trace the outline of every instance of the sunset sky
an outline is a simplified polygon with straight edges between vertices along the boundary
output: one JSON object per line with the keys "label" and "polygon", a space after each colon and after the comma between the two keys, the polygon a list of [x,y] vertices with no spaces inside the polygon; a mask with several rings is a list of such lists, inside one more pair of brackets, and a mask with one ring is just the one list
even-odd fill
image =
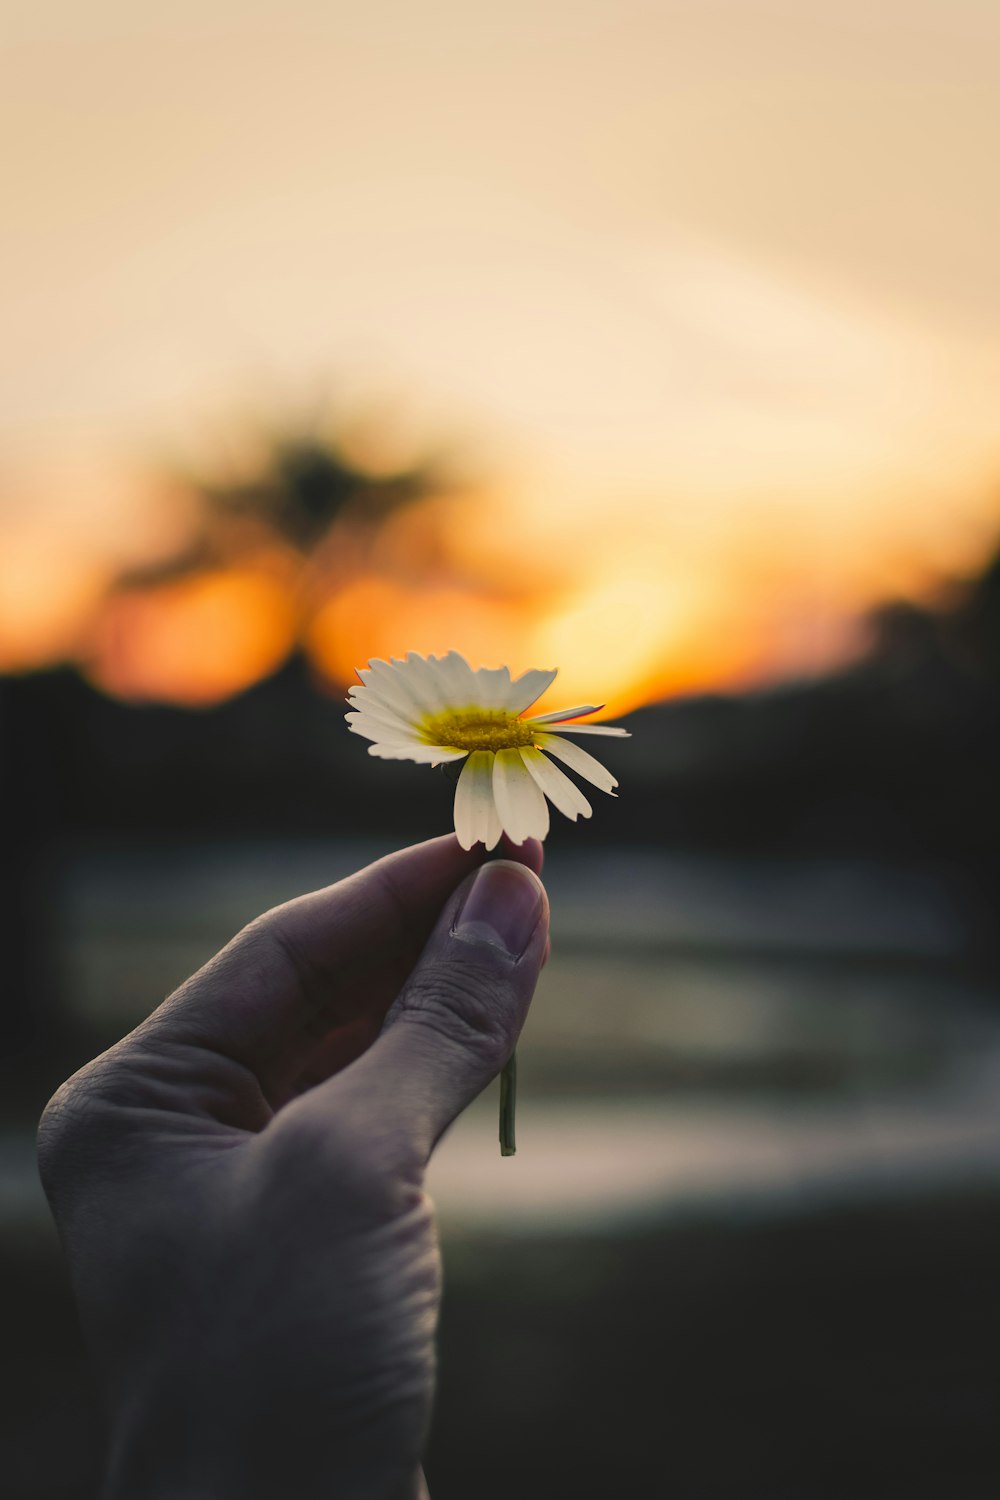
{"label": "sunset sky", "polygon": [[210,451],[223,428],[330,398],[390,403],[393,442],[453,440],[475,455],[491,499],[470,517],[464,546],[496,554],[497,567],[559,573],[551,604],[519,615],[469,599],[404,595],[390,579],[360,578],[354,603],[331,601],[344,653],[456,647],[525,665],[561,665],[570,699],[599,693],[621,708],[648,693],[818,669],[852,649],[856,613],[885,594],[922,591],[981,562],[1000,526],[1000,198],[1000,10],[989,0],[656,4],[605,0],[341,4],[308,0],[188,0],[157,9],[111,0],[5,0],[6,65],[0,105],[5,214],[0,353],[0,665],[69,654],[110,569],[167,543],[144,477],[165,458]]}

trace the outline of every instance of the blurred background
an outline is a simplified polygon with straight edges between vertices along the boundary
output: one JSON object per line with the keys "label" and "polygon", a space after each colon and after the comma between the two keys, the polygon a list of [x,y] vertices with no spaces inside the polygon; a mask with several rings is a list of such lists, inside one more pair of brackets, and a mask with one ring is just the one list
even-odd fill
{"label": "blurred background", "polygon": [[522,1045],[518,1157],[500,1162],[493,1091],[454,1129],[432,1167],[447,1262],[440,1397],[427,1467],[434,1500],[675,1493],[693,1500],[986,1500],[1000,1490],[995,1434],[1000,1234],[1000,800],[1000,290],[998,11],[981,0],[714,0],[709,4],[550,0],[484,5],[205,0],[142,10],[118,0],[5,0],[6,66],[0,105],[5,221],[0,307],[0,936],[5,954],[0,1119],[0,1490],[12,1500],[93,1500],[103,1439],[61,1261],[33,1167],[33,1123],[58,1082],[129,1028],[257,911],[451,825],[445,776],[371,760],[343,725],[345,687],[370,656],[459,649],[476,665],[561,668],[543,707],[593,700],[635,734],[605,756],[622,785],[585,826],[555,825],[546,851],[555,944]]}

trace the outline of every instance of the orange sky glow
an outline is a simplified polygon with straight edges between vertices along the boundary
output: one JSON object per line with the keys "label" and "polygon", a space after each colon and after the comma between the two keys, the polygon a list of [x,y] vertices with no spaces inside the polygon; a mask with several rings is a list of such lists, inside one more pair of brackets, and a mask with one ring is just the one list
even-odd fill
{"label": "orange sky glow", "polygon": [[[9,228],[0,309],[0,669],[19,672],[73,660],[97,687],[126,699],[204,707],[246,689],[302,647],[320,684],[337,693],[370,656],[459,648],[476,664],[561,668],[544,706],[603,699],[609,715],[665,695],[817,674],[861,650],[864,611],[888,596],[926,597],[981,566],[1000,535],[1000,301],[994,146],[1000,132],[1000,19],[976,0],[720,2],[712,7],[518,0],[491,11],[442,0],[409,12],[387,4],[213,0],[146,14],[115,0],[13,7],[12,63],[0,110]],[[323,568],[275,544],[147,589],[112,587],[121,572],[179,550],[192,516],[162,476],[183,467],[209,473],[263,430],[342,411],[369,414],[364,463],[386,469],[429,446],[459,447],[473,476],[461,495],[439,495],[395,517],[354,565]]]}

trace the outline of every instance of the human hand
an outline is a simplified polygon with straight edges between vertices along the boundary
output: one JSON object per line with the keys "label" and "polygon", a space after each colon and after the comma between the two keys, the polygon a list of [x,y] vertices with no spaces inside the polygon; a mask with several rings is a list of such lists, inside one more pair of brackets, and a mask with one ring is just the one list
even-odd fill
{"label": "human hand", "polygon": [[394,854],[334,886],[280,906],[252,923],[132,1033],[65,1083],[47,1107],[38,1135],[42,1177],[66,1248],[84,1329],[110,1411],[111,1445],[107,1500],[259,1500],[409,1500],[423,1492],[419,1463],[433,1392],[439,1262],[432,1206],[423,1191],[424,1167],[440,1134],[507,1061],[522,1026],[547,946],[548,906],[540,880],[541,848],[530,842],[512,851],[522,862],[482,862],[482,848],[465,853],[451,835]]}

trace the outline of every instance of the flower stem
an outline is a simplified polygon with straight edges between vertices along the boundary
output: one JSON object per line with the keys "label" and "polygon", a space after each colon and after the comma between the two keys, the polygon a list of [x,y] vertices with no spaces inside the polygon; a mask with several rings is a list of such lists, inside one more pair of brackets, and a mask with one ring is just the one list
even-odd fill
{"label": "flower stem", "polygon": [[515,1050],[502,1070],[500,1081],[499,1136],[501,1157],[513,1156],[516,1151],[515,1126],[517,1059]]}

